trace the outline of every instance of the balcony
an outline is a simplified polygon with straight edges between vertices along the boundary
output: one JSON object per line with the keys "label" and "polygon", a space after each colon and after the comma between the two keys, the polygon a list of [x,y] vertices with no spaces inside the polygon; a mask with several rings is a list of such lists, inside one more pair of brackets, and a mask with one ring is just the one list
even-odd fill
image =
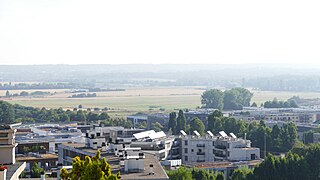
{"label": "balcony", "polygon": [[226,155],[219,153],[213,154],[217,157],[226,157]]}
{"label": "balcony", "polygon": [[205,147],[205,144],[197,144],[197,147]]}
{"label": "balcony", "polygon": [[197,162],[205,162],[205,159],[198,159]]}
{"label": "balcony", "polygon": [[215,148],[218,149],[227,149],[226,146],[222,145],[216,145]]}
{"label": "balcony", "polygon": [[205,155],[205,152],[199,152],[195,153],[198,155]]}

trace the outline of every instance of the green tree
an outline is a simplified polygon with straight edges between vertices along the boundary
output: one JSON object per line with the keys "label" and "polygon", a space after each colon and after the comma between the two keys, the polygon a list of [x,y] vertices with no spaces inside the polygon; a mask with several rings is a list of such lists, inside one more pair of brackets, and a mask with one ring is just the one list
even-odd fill
{"label": "green tree", "polygon": [[100,155],[100,151],[98,149],[96,156],[92,158],[88,156],[85,157],[85,160],[82,160],[78,157],[73,158],[72,169],[70,172],[63,168],[60,170],[61,174],[61,178],[64,180],[92,179],[107,180],[116,180],[121,178],[120,173],[116,174],[116,175],[111,173],[111,166],[107,163],[106,158],[101,159]]}
{"label": "green tree", "polygon": [[196,130],[197,131],[202,135],[205,133],[205,126],[201,120],[198,118],[196,117],[192,119],[190,123],[190,131],[192,131],[192,132]]}
{"label": "green tree", "polygon": [[25,91],[21,91],[23,92],[20,92],[20,96],[28,96],[29,94],[29,93]]}
{"label": "green tree", "polygon": [[6,97],[10,97],[10,93],[7,89],[6,93]]}
{"label": "green tree", "polygon": [[204,92],[201,97],[201,102],[204,107],[209,108],[220,109],[220,111],[223,107],[223,92],[220,90],[216,89],[212,89]]}
{"label": "green tree", "polygon": [[38,163],[34,163],[34,164],[31,169],[30,174],[31,174],[31,178],[40,178],[41,174],[45,171],[40,167],[39,167]]}
{"label": "green tree", "polygon": [[86,119],[86,117],[83,111],[82,110],[78,110],[76,116],[77,121],[85,121]]}
{"label": "green tree", "polygon": [[207,130],[211,130],[209,131],[214,132],[214,118],[215,118],[213,113],[211,114],[209,114],[208,117],[207,121],[208,123]]}
{"label": "green tree", "polygon": [[230,180],[247,180],[249,175],[253,175],[253,170],[248,168],[249,167],[241,167],[243,168],[239,168],[235,170],[234,170],[230,178]]}
{"label": "green tree", "polygon": [[154,122],[153,124],[152,122],[152,129],[156,131],[156,132],[161,131],[163,130],[163,126],[158,122]]}
{"label": "green tree", "polygon": [[15,115],[14,114],[13,106],[9,103],[4,101],[0,101],[0,123],[5,124],[9,124],[14,122]]}
{"label": "green tree", "polygon": [[253,102],[251,106],[252,107],[257,107],[257,106],[256,102]]}
{"label": "green tree", "polygon": [[177,170],[167,172],[168,175],[170,180],[193,180],[191,171],[189,169],[182,167],[181,167]]}
{"label": "green tree", "polygon": [[186,118],[183,111],[181,110],[180,109],[178,114],[177,121],[177,131],[183,130],[186,131]]}
{"label": "green tree", "polygon": [[171,112],[169,115],[169,121],[167,130],[169,131],[171,128],[171,130],[174,135],[178,135],[179,133],[177,130],[177,121],[176,112]]}

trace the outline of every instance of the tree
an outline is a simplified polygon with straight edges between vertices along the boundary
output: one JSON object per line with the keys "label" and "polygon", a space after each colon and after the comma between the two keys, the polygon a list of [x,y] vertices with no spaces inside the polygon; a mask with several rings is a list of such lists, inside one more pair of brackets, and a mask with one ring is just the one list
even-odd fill
{"label": "tree", "polygon": [[250,102],[253,95],[249,90],[242,88],[231,88],[233,89],[227,90],[224,93],[224,104],[223,109],[228,110],[242,110],[244,106],[250,106]]}
{"label": "tree", "polygon": [[40,167],[39,167],[38,163],[35,162],[31,169],[30,175],[31,173],[31,178],[40,178],[41,174],[45,171]]}
{"label": "tree", "polygon": [[10,97],[10,94],[8,90],[6,92],[6,97]]}
{"label": "tree", "polygon": [[82,110],[78,110],[76,116],[77,121],[85,121],[86,119],[86,117],[83,111]]}
{"label": "tree", "polygon": [[167,130],[169,131],[171,128],[171,130],[174,135],[178,135],[180,133],[178,132],[177,131],[177,121],[176,112],[171,112],[169,115],[169,121]]}
{"label": "tree", "polygon": [[203,106],[203,107],[208,108],[212,108],[221,110],[223,107],[223,92],[220,90],[216,89],[212,89],[204,92],[201,97],[201,102]]}
{"label": "tree", "polygon": [[253,170],[248,168],[249,167],[245,167],[243,168],[239,168],[235,170],[234,171],[231,176],[230,179],[231,180],[247,180],[249,175],[252,175],[253,174]]}
{"label": "tree", "polygon": [[163,130],[163,126],[158,122],[154,122],[153,124],[152,122],[152,129],[156,131],[156,132],[161,131]]}
{"label": "tree", "polygon": [[14,117],[15,119],[14,115],[13,106],[9,103],[4,101],[0,101],[0,123],[7,124],[13,123],[14,121]]}
{"label": "tree", "polygon": [[257,107],[257,105],[254,101],[251,106],[252,107]]}
{"label": "tree", "polygon": [[192,119],[190,123],[190,131],[192,131],[192,132],[196,130],[197,131],[202,135],[205,133],[205,126],[201,120],[198,118],[196,117]]}
{"label": "tree", "polygon": [[207,121],[208,123],[207,130],[211,130],[209,131],[214,132],[214,118],[215,118],[213,113],[208,115],[208,120]]}
{"label": "tree", "polygon": [[224,180],[225,179],[223,174],[221,173],[219,173],[216,178],[216,180]]}
{"label": "tree", "polygon": [[20,96],[28,96],[29,94],[29,93],[25,91],[21,91],[23,92],[20,92]]}
{"label": "tree", "polygon": [[181,110],[180,109],[178,114],[177,121],[177,131],[180,132],[178,131],[182,130],[186,131],[186,118],[183,111]]}
{"label": "tree", "polygon": [[83,107],[81,104],[77,107],[80,109],[84,108]]}
{"label": "tree", "polygon": [[77,179],[75,180],[82,179],[89,179],[110,180],[117,180],[121,178],[120,173],[116,174],[116,175],[111,173],[111,166],[107,163],[106,158],[101,159],[100,154],[100,150],[98,150],[95,157],[91,158],[88,156],[85,157],[85,160],[82,160],[78,157],[73,158],[72,169],[70,172],[63,168],[60,170],[61,174],[61,178],[64,180],[72,180]]}
{"label": "tree", "polygon": [[186,168],[182,167],[181,166],[178,170],[172,171],[167,172],[168,176],[169,176],[170,180],[192,180],[193,178],[192,179],[192,174],[190,170]]}

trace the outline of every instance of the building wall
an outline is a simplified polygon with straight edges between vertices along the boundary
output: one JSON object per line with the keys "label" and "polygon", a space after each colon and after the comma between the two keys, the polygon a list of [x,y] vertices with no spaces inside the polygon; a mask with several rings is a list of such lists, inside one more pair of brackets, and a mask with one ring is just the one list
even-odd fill
{"label": "building wall", "polygon": [[0,150],[0,164],[14,164],[15,162],[15,147],[1,147]]}

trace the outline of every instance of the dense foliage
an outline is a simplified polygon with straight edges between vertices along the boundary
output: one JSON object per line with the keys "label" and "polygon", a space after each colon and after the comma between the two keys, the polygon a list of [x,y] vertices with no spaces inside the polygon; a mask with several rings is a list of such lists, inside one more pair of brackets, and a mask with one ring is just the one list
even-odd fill
{"label": "dense foliage", "polygon": [[264,104],[264,108],[297,108],[299,107],[297,103],[294,99],[289,99],[286,101],[278,101],[277,98],[275,98],[271,101],[266,101]]}
{"label": "dense foliage", "polygon": [[320,169],[320,144],[312,144],[312,145],[302,150],[299,154],[290,152],[284,157],[278,157],[269,154],[265,160],[257,167],[253,170],[243,169],[239,169],[235,170],[231,177],[231,180],[268,180],[273,179],[288,180],[315,179],[319,179]]}
{"label": "dense foliage", "polygon": [[94,112],[90,112],[82,110],[76,110],[72,111],[68,110],[64,110],[61,108],[56,109],[52,109],[28,107],[16,104],[13,105],[9,103],[4,101],[0,101],[0,123],[28,122],[32,123],[35,122],[58,122],[79,121],[77,122],[85,121],[89,121],[106,120],[110,118],[106,112],[98,113]]}
{"label": "dense foliage", "polygon": [[198,118],[196,117],[192,119],[190,123],[190,132],[196,131],[200,133],[202,135],[206,134],[205,133],[205,127],[204,123]]}
{"label": "dense foliage", "polygon": [[186,118],[184,114],[183,110],[179,110],[178,115],[177,117],[176,112],[173,112],[169,114],[168,131],[168,132],[172,132],[172,134],[176,135],[180,134],[180,130],[182,130],[187,131],[186,120]]}
{"label": "dense foliage", "polygon": [[61,174],[60,175],[63,180],[72,180],[85,179],[106,180],[117,180],[121,178],[120,173],[116,174],[112,174],[111,171],[111,166],[107,163],[106,158],[101,159],[100,155],[100,151],[98,149],[96,156],[92,158],[88,156],[85,157],[85,160],[82,160],[78,157],[73,158],[72,169],[70,172],[63,168],[60,170]]}
{"label": "dense foliage", "polygon": [[219,179],[224,180],[224,175],[221,173],[216,172],[214,171],[210,171],[202,169],[193,168],[191,169],[183,167],[178,168],[180,169],[169,171],[167,171],[168,177],[169,175],[170,180],[221,180]]}
{"label": "dense foliage", "polygon": [[253,95],[249,90],[242,88],[232,88],[232,89],[222,92],[221,90],[215,89],[208,90],[203,93],[201,97],[201,102],[204,108],[212,108],[222,110],[220,109],[229,110],[242,110],[244,106],[250,106],[250,102]]}

